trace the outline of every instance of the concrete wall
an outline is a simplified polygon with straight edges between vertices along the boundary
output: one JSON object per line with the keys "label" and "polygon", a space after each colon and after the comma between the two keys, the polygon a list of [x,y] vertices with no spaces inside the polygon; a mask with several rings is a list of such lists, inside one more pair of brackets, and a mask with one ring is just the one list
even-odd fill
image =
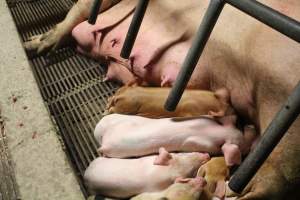
{"label": "concrete wall", "polygon": [[44,104],[32,72],[28,63],[14,24],[5,1],[1,0],[0,5],[0,103],[0,107],[5,125],[5,132],[8,138],[8,144],[14,165],[16,178],[22,199],[26,200],[45,199],[49,199],[53,200],[57,199],[70,200],[84,199],[72,170],[68,162],[58,137],[55,129]]}

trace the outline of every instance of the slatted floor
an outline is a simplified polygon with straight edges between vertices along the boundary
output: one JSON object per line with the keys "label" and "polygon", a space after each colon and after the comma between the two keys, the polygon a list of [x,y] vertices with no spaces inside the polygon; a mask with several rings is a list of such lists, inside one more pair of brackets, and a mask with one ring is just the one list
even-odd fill
{"label": "slatted floor", "polygon": [[[82,180],[84,171],[90,162],[97,157],[97,144],[93,137],[93,131],[96,124],[101,118],[101,113],[104,111],[107,98],[112,95],[119,86],[115,83],[101,81],[106,71],[98,63],[79,54],[71,47],[65,47],[48,56],[41,56],[32,54],[28,52],[28,57],[43,98],[58,128],[71,161],[73,165],[83,192],[86,197],[88,194]],[[74,3],[73,0],[6,0],[10,9],[22,41],[24,41],[31,36],[43,33],[47,31],[64,18],[67,12]]]}

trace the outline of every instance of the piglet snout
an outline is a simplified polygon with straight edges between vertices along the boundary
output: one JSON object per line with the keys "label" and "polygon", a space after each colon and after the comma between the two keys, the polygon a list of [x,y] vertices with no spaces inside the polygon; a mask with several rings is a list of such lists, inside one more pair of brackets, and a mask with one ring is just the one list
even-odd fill
{"label": "piglet snout", "polygon": [[191,179],[189,183],[190,184],[194,187],[192,188],[194,188],[199,191],[203,189],[207,184],[206,180],[202,177],[198,177]]}

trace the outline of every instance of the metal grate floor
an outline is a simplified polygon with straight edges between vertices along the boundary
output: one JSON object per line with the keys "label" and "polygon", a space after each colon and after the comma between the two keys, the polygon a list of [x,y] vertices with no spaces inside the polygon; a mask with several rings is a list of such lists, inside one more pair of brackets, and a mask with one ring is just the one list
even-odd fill
{"label": "metal grate floor", "polygon": [[[109,82],[103,82],[102,79],[105,73],[104,69],[96,62],[76,53],[74,49],[70,47],[66,47],[58,50],[49,56],[43,56],[33,55],[28,53],[28,57],[43,98],[55,122],[59,129],[59,133],[62,138],[68,154],[73,165],[83,192],[86,197],[88,194],[82,180],[85,169],[92,160],[97,157],[97,144],[93,136],[93,131],[96,124],[101,118],[101,113],[104,111],[107,98],[112,95],[119,85]],[[67,12],[74,3],[73,0],[6,0],[10,9],[22,41],[24,41],[31,36],[43,33],[47,31],[64,18]]]}

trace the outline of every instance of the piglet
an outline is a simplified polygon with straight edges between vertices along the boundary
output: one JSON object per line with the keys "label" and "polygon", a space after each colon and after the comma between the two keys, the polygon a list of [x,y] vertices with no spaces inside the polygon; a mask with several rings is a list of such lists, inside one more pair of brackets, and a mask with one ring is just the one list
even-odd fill
{"label": "piglet", "polygon": [[108,158],[100,157],[91,162],[84,175],[84,179],[88,187],[92,193],[100,194],[108,197],[119,198],[127,198],[145,192],[155,192],[163,190],[170,186],[178,178],[187,178],[195,176],[199,167],[205,163],[210,159],[209,155],[195,152],[193,153],[184,153],[170,154],[163,149],[159,149],[163,154],[156,155],[132,159],[126,159]]}
{"label": "piglet", "polygon": [[198,171],[197,176],[204,177],[207,182],[207,185],[205,186],[205,190],[209,191],[212,195],[221,199],[224,199],[225,195],[225,190],[226,186],[225,182],[229,177],[230,174],[229,169],[226,165],[224,157],[215,157],[200,167]]}
{"label": "piglet", "polygon": [[188,118],[174,118],[152,119],[138,116],[134,116],[115,114],[104,116],[102,119],[97,125],[94,134],[101,145],[99,152],[105,156],[119,158],[124,158],[147,155],[150,154],[157,153],[160,147],[164,147],[167,151],[174,152],[206,152],[212,155],[219,155],[223,152],[227,165],[231,166],[235,164],[239,164],[241,160],[241,150],[245,148],[244,145],[245,144],[243,134],[235,128],[230,126],[223,126],[211,119],[206,117]]}
{"label": "piglet", "polygon": [[147,193],[143,193],[132,198],[130,199],[133,200],[164,200],[162,199],[169,200],[199,200],[200,197],[202,193],[203,189],[206,184],[206,182],[204,178],[200,177],[195,177],[197,178],[188,178],[183,180],[185,181],[178,180],[173,184],[163,191],[157,192]]}
{"label": "piglet", "polygon": [[144,87],[130,87],[126,86],[119,89],[113,97],[109,99],[106,110],[104,114],[110,114],[114,113],[134,115],[142,116],[152,118],[175,117],[189,117],[203,115],[209,115],[221,117],[225,115],[233,114],[233,110],[229,103],[229,95],[227,89],[221,89],[214,92],[202,90],[189,89],[185,90],[181,99],[175,111],[171,112],[165,110],[164,107],[165,102],[170,92],[170,88]]}

